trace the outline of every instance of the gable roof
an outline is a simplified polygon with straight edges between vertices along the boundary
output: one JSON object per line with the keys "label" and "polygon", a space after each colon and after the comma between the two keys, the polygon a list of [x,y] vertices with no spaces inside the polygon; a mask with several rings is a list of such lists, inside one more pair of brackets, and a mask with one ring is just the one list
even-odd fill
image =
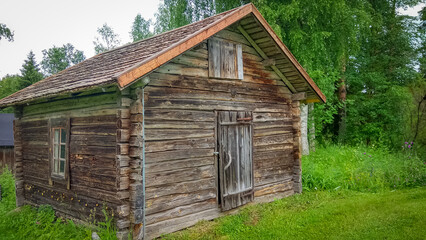
{"label": "gable roof", "polygon": [[292,67],[298,76],[295,78],[303,78],[303,91],[307,90],[313,93],[316,99],[325,102],[326,98],[306,72],[301,66],[254,6],[251,3],[185,26],[130,44],[97,55],[34,84],[11,95],[0,100],[0,107],[19,104],[41,98],[68,92],[78,91],[82,89],[95,86],[113,84],[117,83],[121,89],[123,88],[169,61],[175,57],[188,50],[234,23],[246,17],[254,17],[275,43],[280,50],[282,55],[291,62]]}
{"label": "gable roof", "polygon": [[14,114],[0,114],[0,146],[14,146],[13,126]]}

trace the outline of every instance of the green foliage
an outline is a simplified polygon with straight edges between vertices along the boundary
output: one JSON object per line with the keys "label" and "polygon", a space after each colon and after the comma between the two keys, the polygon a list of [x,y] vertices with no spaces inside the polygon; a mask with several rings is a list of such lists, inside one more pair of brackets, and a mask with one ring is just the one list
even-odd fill
{"label": "green foliage", "polygon": [[420,44],[420,46],[418,50],[419,58],[420,70],[421,76],[425,82],[426,76],[426,5],[419,13],[420,23],[418,28],[419,34],[418,33]]}
{"label": "green foliage", "polygon": [[390,192],[376,193],[363,193],[347,191],[316,191],[293,196],[275,201],[271,203],[247,206],[234,215],[216,219],[212,222],[202,222],[193,227],[183,231],[164,236],[163,239],[403,239],[420,239],[426,234],[424,217],[426,210],[425,187],[407,190],[398,190]]}
{"label": "green foliage", "polygon": [[19,90],[21,78],[19,75],[7,75],[1,79],[0,84],[0,99],[5,97]]}
{"label": "green foliage", "polygon": [[77,240],[84,239],[91,240],[92,231],[96,231],[102,239],[116,239],[116,230],[113,221],[104,211],[106,218],[105,222],[98,222],[97,226],[91,225],[80,225],[76,224],[71,220],[67,220],[56,217],[53,209],[47,205],[40,206],[39,208],[34,208],[29,205],[15,209],[15,182],[12,173],[5,167],[0,175],[0,184],[2,187],[2,199],[0,202],[0,239],[8,240],[9,239],[38,239],[42,240],[49,239],[73,239]]}
{"label": "green foliage", "polygon": [[12,41],[14,40],[13,36],[14,38],[14,32],[8,28],[5,24],[1,23],[0,24],[0,41],[2,38],[6,38],[8,41]]}
{"label": "green foliage", "polygon": [[304,156],[302,160],[302,170],[303,188],[308,191],[317,190],[350,189],[364,192],[403,188],[407,187],[424,186],[426,183],[426,168],[424,162],[415,154],[413,149],[403,143],[406,152],[390,152],[382,148],[353,147],[332,145],[318,148],[308,156]]}
{"label": "green foliage", "polygon": [[369,1],[372,8],[370,15],[372,19],[371,27],[360,36],[361,50],[354,58],[354,63],[348,66],[347,74],[348,90],[348,107],[347,128],[351,130],[347,132],[346,142],[357,144],[361,142],[365,144],[381,144],[397,148],[400,142],[409,139],[401,139],[413,130],[406,127],[411,125],[407,122],[410,114],[407,110],[414,106],[407,86],[414,82],[418,73],[415,71],[416,51],[414,43],[416,39],[414,19],[412,17],[397,15],[397,7],[406,7],[419,1],[383,1]]}
{"label": "green foliage", "polygon": [[160,33],[174,29],[192,23],[192,9],[189,3],[189,0],[164,0],[164,2],[160,5],[156,14],[156,21],[154,27],[155,33]]}
{"label": "green foliage", "polygon": [[130,34],[131,37],[133,41],[134,42],[147,38],[153,35],[153,34],[150,30],[150,25],[151,27],[152,21],[150,20],[146,20],[140,15],[142,14],[137,14],[137,15],[134,20]]}
{"label": "green foliage", "polygon": [[406,139],[415,143],[414,145],[420,152],[424,156],[426,156],[426,81],[423,77],[419,77],[416,81],[412,83],[408,86],[408,90],[410,94],[410,98],[404,102],[405,106],[404,111],[404,116],[408,116],[406,120],[406,135]]}
{"label": "green foliage", "polygon": [[25,60],[20,71],[21,71],[21,79],[19,88],[22,89],[39,81],[43,79],[43,75],[40,71],[39,67],[35,59],[35,55],[31,50],[27,57],[27,60]]}
{"label": "green foliage", "polygon": [[[18,75],[7,75],[1,79],[0,82],[0,99],[1,99],[12,94],[17,91],[20,90],[21,81],[21,77]],[[13,109],[11,107],[7,107],[9,108],[0,109],[0,113],[13,113]]]}
{"label": "green foliage", "polygon": [[85,60],[85,56],[83,52],[79,50],[75,49],[73,45],[68,43],[59,48],[55,46],[47,50],[46,49],[42,51],[43,55],[43,59],[41,62],[42,68],[46,75],[52,75],[64,70],[69,67]]}
{"label": "green foliage", "polygon": [[310,75],[315,82],[327,98],[327,102],[324,104],[316,104],[313,115],[314,115],[315,123],[316,140],[320,143],[323,143],[332,140],[336,138],[335,132],[333,131],[334,127],[334,123],[335,116],[338,112],[338,110],[341,105],[335,92],[337,91],[337,84],[329,84],[332,83],[337,83],[339,76],[339,72],[324,72],[320,70],[315,71],[311,71]]}
{"label": "green foliage", "polygon": [[215,0],[214,3],[215,12],[218,13],[219,13],[235,8],[255,1],[247,0]]}
{"label": "green foliage", "polygon": [[93,41],[95,52],[97,54],[107,51],[111,50],[119,46],[121,42],[119,38],[119,35],[114,33],[113,29],[110,27],[105,23],[102,27],[98,28],[97,31],[99,35],[98,37],[95,37],[95,41]]}

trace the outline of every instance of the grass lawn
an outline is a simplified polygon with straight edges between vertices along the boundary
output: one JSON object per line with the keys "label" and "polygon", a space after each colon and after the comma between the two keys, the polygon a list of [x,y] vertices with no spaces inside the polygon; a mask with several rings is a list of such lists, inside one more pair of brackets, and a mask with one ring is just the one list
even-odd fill
{"label": "grass lawn", "polygon": [[[164,236],[165,239],[426,239],[426,165],[423,158],[410,151],[390,152],[386,149],[329,145],[318,147],[316,152],[302,159],[304,193],[265,204],[254,204],[242,208],[238,214],[227,216],[208,222],[202,222],[186,230]],[[15,210],[15,191],[13,175],[8,171],[0,175],[3,199],[0,203],[0,240],[7,239],[91,239],[92,232],[96,231],[102,240],[116,239],[114,225],[111,219],[86,225],[75,224],[69,220],[57,218],[51,207],[43,206],[37,209],[28,206]]]}
{"label": "grass lawn", "polygon": [[241,210],[238,214],[217,219],[212,222],[202,222],[193,227],[183,231],[164,236],[165,239],[425,239],[426,233],[426,187],[388,191],[377,193],[365,193],[350,191],[325,191],[309,192],[276,201],[271,203],[247,206]]}

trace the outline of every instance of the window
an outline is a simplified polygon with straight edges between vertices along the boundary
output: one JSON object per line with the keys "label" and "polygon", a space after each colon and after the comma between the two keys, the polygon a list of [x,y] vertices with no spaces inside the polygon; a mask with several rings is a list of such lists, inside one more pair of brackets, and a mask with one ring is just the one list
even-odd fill
{"label": "window", "polygon": [[209,77],[216,78],[239,79],[243,79],[243,68],[242,47],[241,45],[214,38],[208,40],[209,62]]}
{"label": "window", "polygon": [[50,119],[49,122],[49,184],[52,185],[58,183],[61,185],[66,185],[69,190],[70,185],[69,170],[69,150],[70,128],[69,119],[62,119]]}
{"label": "window", "polygon": [[61,175],[59,176],[64,176],[65,172],[66,156],[66,144],[67,134],[65,129],[63,128],[54,128],[52,129],[53,135],[53,144],[52,148],[53,152],[52,162],[53,162],[52,174]]}

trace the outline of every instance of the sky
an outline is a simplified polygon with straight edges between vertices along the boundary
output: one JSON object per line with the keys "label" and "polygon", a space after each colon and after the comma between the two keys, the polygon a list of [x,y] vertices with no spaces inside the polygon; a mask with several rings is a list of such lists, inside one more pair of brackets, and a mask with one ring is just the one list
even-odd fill
{"label": "sky", "polygon": [[54,46],[61,46],[67,43],[71,43],[77,50],[82,50],[87,59],[95,54],[93,42],[97,33],[97,29],[106,23],[120,36],[121,44],[125,44],[131,41],[129,33],[135,17],[139,13],[146,19],[153,19],[160,0],[122,0],[118,1],[108,0],[74,0],[70,1],[58,0],[0,0],[0,23],[6,24],[10,29],[14,31],[14,42],[9,42],[5,39],[0,40],[0,78],[8,74],[18,74],[21,67],[31,49],[35,53],[37,62],[42,61],[42,50],[50,48]]}
{"label": "sky", "polygon": [[[7,74],[20,74],[19,70],[27,57],[27,55],[31,50],[35,53],[37,62],[40,62],[42,58],[42,50],[52,48],[54,45],[59,47],[67,43],[73,44],[76,49],[82,50],[87,59],[95,54],[93,42],[97,33],[97,29],[106,23],[120,36],[121,44],[125,44],[131,41],[129,33],[135,16],[139,13],[146,19],[155,19],[154,15],[157,10],[160,0],[123,0],[119,1],[107,0],[74,0],[70,1],[58,0],[0,0],[0,22],[5,24],[14,31],[14,42],[9,42],[3,38],[0,42],[0,79]],[[399,13],[415,16],[425,4],[421,4],[413,8],[405,10],[401,9]]]}

